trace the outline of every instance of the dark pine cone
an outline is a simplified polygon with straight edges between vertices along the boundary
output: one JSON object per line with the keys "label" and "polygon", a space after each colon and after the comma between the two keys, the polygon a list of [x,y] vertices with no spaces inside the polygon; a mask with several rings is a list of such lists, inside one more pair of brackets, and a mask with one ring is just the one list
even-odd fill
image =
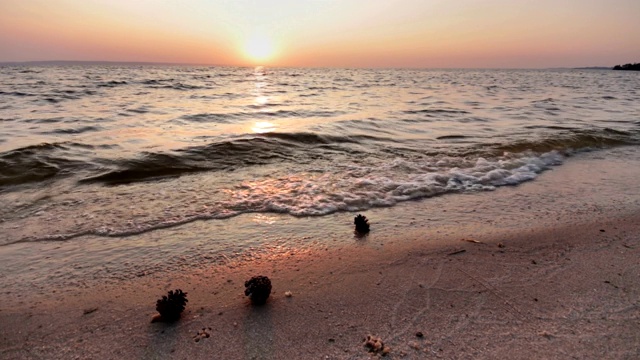
{"label": "dark pine cone", "polygon": [[266,303],[269,296],[272,288],[270,279],[265,276],[254,276],[249,280],[245,282],[245,295],[250,297],[251,302],[256,305],[260,305]]}
{"label": "dark pine cone", "polygon": [[179,289],[168,292],[168,296],[163,296],[162,299],[157,300],[156,309],[160,314],[163,320],[168,321],[175,321],[178,319],[185,308],[187,300],[186,295],[188,294]]}
{"label": "dark pine cone", "polygon": [[370,230],[368,220],[364,215],[358,214],[354,219],[355,228],[358,233],[363,233],[361,234],[368,233]]}

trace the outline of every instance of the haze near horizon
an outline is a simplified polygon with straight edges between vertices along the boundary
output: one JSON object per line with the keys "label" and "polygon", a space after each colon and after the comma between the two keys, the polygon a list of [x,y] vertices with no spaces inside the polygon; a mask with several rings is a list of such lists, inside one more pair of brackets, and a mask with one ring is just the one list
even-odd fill
{"label": "haze near horizon", "polygon": [[378,67],[540,68],[545,67],[607,66],[640,60],[640,21],[640,2],[632,0],[594,1],[552,1],[462,0],[457,2],[408,0],[394,2],[379,0],[313,0],[303,1],[281,0],[261,1],[255,0],[215,1],[193,0],[182,1],[166,0],[98,0],[90,1],[68,0],[6,0],[0,3],[0,61],[43,61],[48,60],[160,62],[251,66]]}

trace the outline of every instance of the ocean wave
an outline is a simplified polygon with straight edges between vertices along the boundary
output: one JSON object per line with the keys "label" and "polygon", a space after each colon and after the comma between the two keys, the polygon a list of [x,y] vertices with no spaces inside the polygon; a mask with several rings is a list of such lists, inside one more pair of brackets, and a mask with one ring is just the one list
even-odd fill
{"label": "ocean wave", "polygon": [[353,166],[338,174],[327,173],[310,178],[289,176],[251,181],[246,181],[230,191],[232,195],[231,199],[223,203],[226,208],[239,212],[271,212],[286,213],[297,216],[324,215],[339,211],[360,211],[375,207],[392,206],[400,202],[435,196],[453,192],[476,191],[488,191],[500,186],[517,185],[523,182],[533,180],[541,172],[562,163],[564,157],[560,153],[554,151],[538,155],[531,153],[500,157],[492,159],[481,157],[463,159],[458,157],[439,156],[419,161],[411,161],[397,159],[375,167]]}
{"label": "ocean wave", "polygon": [[82,163],[58,153],[68,150],[68,146],[73,144],[53,143],[44,143],[17,149],[2,153],[0,153],[0,189],[7,186],[43,181],[58,176],[69,175],[70,171]]}
{"label": "ocean wave", "polygon": [[438,114],[469,114],[469,112],[464,110],[456,109],[421,109],[417,110],[407,110],[403,111],[403,113],[408,114],[425,114],[429,115]]}
{"label": "ocean wave", "polygon": [[[310,118],[326,118],[335,117],[344,114],[344,111],[306,110],[262,110],[251,112],[241,111],[243,112],[215,113],[208,113],[190,114],[184,115],[174,121],[180,122],[184,121],[188,122],[203,123],[212,123],[229,124],[247,120],[258,119],[289,118],[299,118],[303,119]],[[264,106],[255,106],[256,109],[264,108]]]}
{"label": "ocean wave", "polygon": [[100,82],[98,83],[94,86],[101,87],[111,88],[125,85],[129,84],[127,83],[129,82],[122,80],[110,80],[112,81]]}
{"label": "ocean wave", "polygon": [[180,120],[184,120],[188,122],[203,123],[213,123],[228,124],[233,123],[234,114],[216,113],[200,113],[198,114],[192,114],[184,115],[179,118]]}
{"label": "ocean wave", "polygon": [[54,129],[50,131],[46,131],[40,132],[43,134],[82,134],[82,133],[98,131],[102,130],[102,128],[97,126],[82,126],[77,128],[76,128]]}
{"label": "ocean wave", "polygon": [[[604,128],[597,130],[561,130],[536,138],[499,143],[480,144],[467,139],[476,137],[460,134],[442,135],[433,139],[448,145],[443,147],[425,147],[423,142],[397,141],[390,132],[378,131],[378,136],[369,135],[370,131],[359,135],[351,129],[346,136],[306,132],[275,132],[241,136],[224,140],[214,140],[208,144],[160,152],[143,152],[133,158],[86,158],[86,149],[96,149],[95,145],[70,142],[40,144],[0,153],[0,187],[42,181],[72,175],[80,177],[79,183],[101,183],[107,185],[118,185],[162,179],[203,172],[231,171],[264,165],[289,163],[304,166],[315,163],[331,163],[335,161],[361,163],[368,158],[382,160],[395,157],[404,158],[420,158],[444,155],[462,157],[474,156],[497,157],[506,153],[520,155],[528,153],[541,154],[555,151],[564,154],[591,149],[640,144],[636,133]],[[83,126],[78,128],[56,129],[56,133],[65,134],[98,131],[99,127]],[[100,145],[100,149],[112,149],[115,145]]]}
{"label": "ocean wave", "polygon": [[[196,190],[204,195],[187,204],[175,203],[181,197],[181,191],[166,191],[174,187],[168,183],[155,197],[161,197],[159,204],[173,204],[169,207],[153,206],[153,199],[145,199],[145,207],[151,211],[143,217],[130,218],[130,197],[106,198],[97,201],[105,207],[99,218],[85,216],[82,230],[60,229],[58,233],[39,236],[32,235],[12,242],[45,241],[60,241],[87,235],[107,237],[119,237],[135,235],[160,229],[173,227],[200,220],[223,219],[246,213],[282,213],[297,216],[320,216],[343,211],[361,211],[378,207],[390,207],[402,202],[454,193],[490,191],[502,186],[514,186],[534,179],[542,172],[563,162],[564,156],[557,151],[537,155],[532,153],[508,154],[496,158],[476,157],[461,158],[443,155],[413,160],[395,159],[372,165],[354,164],[339,167],[329,164],[325,165],[324,171],[283,174],[241,181],[229,184],[213,192],[206,186]],[[45,209],[56,218],[64,216],[61,212],[70,210],[70,214],[86,213],[83,200],[60,207]],[[92,202],[85,205],[94,206]]]}
{"label": "ocean wave", "polygon": [[438,140],[453,140],[469,138],[469,136],[461,135],[442,135],[444,136],[439,136],[435,138]]}
{"label": "ocean wave", "polygon": [[543,137],[538,139],[524,140],[517,140],[496,146],[495,150],[517,153],[525,151],[544,152],[555,150],[566,152],[608,148],[627,145],[640,145],[640,139],[636,133],[604,128],[605,129],[583,130],[576,130],[557,132],[550,136]]}
{"label": "ocean wave", "polygon": [[16,91],[10,91],[8,92],[0,91],[0,95],[14,96],[19,97],[27,97],[38,96],[38,94],[24,93],[26,92]]}
{"label": "ocean wave", "polygon": [[381,139],[366,135],[345,137],[307,133],[279,133],[275,132],[262,134],[246,138],[241,138],[217,142],[201,146],[178,149],[171,153],[144,153],[134,159],[121,159],[105,162],[110,168],[99,174],[83,178],[80,183],[103,183],[109,185],[117,185],[162,178],[179,176],[191,173],[209,171],[226,171],[246,167],[282,162],[305,163],[322,159],[329,159],[338,151],[348,154],[353,153],[349,148],[340,144],[358,144],[365,141],[373,141]]}

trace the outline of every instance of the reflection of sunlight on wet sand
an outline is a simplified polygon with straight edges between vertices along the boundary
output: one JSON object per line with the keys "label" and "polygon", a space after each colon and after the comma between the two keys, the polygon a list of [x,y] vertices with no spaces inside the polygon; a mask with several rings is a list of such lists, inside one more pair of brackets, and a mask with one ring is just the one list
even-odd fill
{"label": "reflection of sunlight on wet sand", "polygon": [[256,122],[251,128],[251,132],[252,131],[255,133],[265,133],[275,131],[276,127],[273,123],[266,121],[258,121],[260,122]]}
{"label": "reflection of sunlight on wet sand", "polygon": [[262,214],[259,214],[254,216],[253,221],[257,223],[270,225],[276,223],[277,219],[275,216],[271,216]]}

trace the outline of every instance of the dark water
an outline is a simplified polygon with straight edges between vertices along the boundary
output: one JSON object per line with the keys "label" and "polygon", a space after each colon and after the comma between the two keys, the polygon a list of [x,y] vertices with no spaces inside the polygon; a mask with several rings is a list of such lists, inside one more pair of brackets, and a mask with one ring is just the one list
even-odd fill
{"label": "dark water", "polygon": [[303,216],[393,206],[403,201],[427,198],[441,194],[493,190],[497,187],[534,180],[539,173],[561,164],[576,152],[640,144],[639,75],[625,72],[569,70],[372,70],[159,67],[0,67],[0,244],[49,239],[64,239],[81,235],[118,236],[135,234],[203,219],[220,219],[250,212],[272,212]]}

